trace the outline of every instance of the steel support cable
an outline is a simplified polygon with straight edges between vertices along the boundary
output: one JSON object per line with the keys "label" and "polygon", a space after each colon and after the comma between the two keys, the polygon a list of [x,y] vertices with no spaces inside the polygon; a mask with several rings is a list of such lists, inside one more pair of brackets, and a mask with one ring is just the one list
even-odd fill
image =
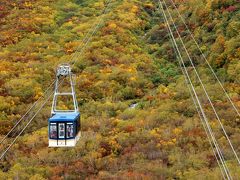
{"label": "steel support cable", "polygon": [[[224,174],[224,170],[220,163],[216,153],[216,149],[215,151],[214,146],[210,138],[210,136],[207,129],[206,125],[200,111],[196,101],[197,101],[194,97],[193,93],[190,87],[189,88],[189,83],[187,79],[184,71],[182,67],[181,68],[181,70],[184,75],[184,78],[189,91],[190,95],[195,107],[198,114],[203,127],[205,132],[206,132],[207,138],[210,144],[210,146],[213,152],[214,156],[216,160],[221,173],[223,178],[226,179],[225,175]],[[181,66],[180,61],[179,64]]]}
{"label": "steel support cable", "polygon": [[[222,157],[221,157],[221,154],[218,152],[218,154],[220,154],[220,158],[222,162]],[[217,145],[216,145],[217,151],[219,151],[219,149],[217,148]],[[213,139],[214,143],[216,142]],[[214,138],[213,138],[214,139]]]}
{"label": "steel support cable", "polygon": [[[48,96],[47,100],[35,114],[30,120],[24,128],[14,140],[11,144],[10,147],[7,148],[1,156],[0,159],[1,161],[2,157],[4,157],[7,152],[15,142],[17,139],[23,132],[28,126],[32,121],[34,118],[40,111],[44,106],[49,99],[53,93],[52,92],[50,96]],[[100,20],[98,24],[95,27],[93,31],[88,39],[86,38],[84,38],[83,42],[84,43],[85,43],[83,47],[81,49],[81,54],[89,42],[91,38],[91,36],[93,36],[96,32],[98,28],[99,27],[102,20]],[[30,109],[24,116],[24,117],[21,118],[21,122],[22,120],[27,114],[27,113],[31,111],[31,110],[37,103],[35,102],[33,106]],[[107,6],[105,6],[105,8],[103,12],[105,14],[107,8],[109,4],[110,0],[108,0]],[[7,136],[2,140],[0,144],[4,141],[11,132],[9,132]],[[54,84],[56,80],[53,82],[52,83],[50,87],[49,85],[48,91],[52,85],[53,84]],[[17,127],[20,122],[20,120],[18,124],[17,122],[17,125],[15,125],[14,129]],[[75,59],[73,62],[73,66],[76,62],[76,61]],[[44,97],[45,93],[44,95],[40,97],[37,101],[43,97]],[[91,29],[88,33],[88,35],[90,31],[91,33]],[[75,51],[74,55],[76,53]],[[62,80],[61,84],[63,82]],[[86,42],[84,42],[85,41],[86,39]],[[73,56],[72,59],[74,56],[73,54]],[[45,92],[47,92],[46,90]]]}
{"label": "steel support cable", "polygon": [[[170,33],[171,33],[167,27],[168,33],[168,35],[170,40],[175,53],[177,57],[180,68],[184,77],[185,82],[188,88],[190,95],[195,107],[198,114],[203,127],[205,132],[206,132],[207,138],[210,144],[210,146],[214,155],[223,178],[226,179],[223,168],[220,163],[216,153],[216,149],[215,151],[214,146],[210,138],[210,136],[204,121],[203,117],[202,117],[201,113],[197,104],[197,100],[196,100],[192,91],[190,87],[190,83],[187,78],[187,76],[182,66],[180,61],[180,57],[178,56],[176,47],[175,46],[172,38]],[[167,24],[167,23],[164,17],[165,24]]]}
{"label": "steel support cable", "polygon": [[[37,115],[43,108],[53,94],[55,92],[53,91],[51,92],[50,93],[47,98],[41,105],[37,111],[30,119],[24,127],[14,139],[8,146],[9,147],[5,148],[5,151],[4,149],[0,156],[0,160],[2,160],[2,159],[10,149],[16,141],[25,130]],[[63,83],[65,78],[63,78],[58,85],[58,87]]]}
{"label": "steel support cable", "polygon": [[[91,39],[92,39],[93,35],[95,35],[95,34],[100,26],[100,25],[103,20],[104,19],[101,19],[98,24],[95,28],[91,35],[87,41],[85,47],[84,45],[83,50],[86,48]],[[77,60],[76,58],[72,63],[74,66]],[[78,57],[83,54],[81,53],[83,52],[82,50],[79,55],[76,57]]]}
{"label": "steel support cable", "polygon": [[[80,50],[80,54],[78,55],[77,53],[82,44],[80,43],[77,49],[72,57],[71,56],[70,63],[72,63],[74,66],[77,60],[77,57],[81,56],[84,49],[85,49],[89,42],[91,38],[92,37],[93,37],[101,24],[103,20],[103,17],[102,17],[101,17],[98,22],[91,27],[91,29],[93,29],[93,31],[88,31],[88,32],[83,41],[81,42],[85,44],[84,45]],[[107,4],[104,9],[102,13],[102,16],[104,16],[106,14],[107,10],[109,7],[109,5],[111,0],[107,0],[107,1],[106,5]],[[94,30],[93,28],[94,27]]]}
{"label": "steel support cable", "polygon": [[[12,133],[12,132],[16,127],[19,128],[18,124],[22,122],[17,122],[17,124],[15,124],[15,125],[8,133],[4,138],[2,142],[1,140],[1,143],[6,140],[7,136],[11,134],[12,135],[10,136],[14,137],[16,134],[18,130],[19,132],[19,129],[12,134],[10,133]],[[25,120],[29,118],[32,114],[36,107],[37,110],[38,107],[37,106],[41,104],[40,100],[39,102],[38,100],[38,105],[35,101],[36,105],[34,107],[34,109],[33,109],[26,114],[25,119]],[[51,91],[49,91],[50,86],[48,89],[48,91],[47,89],[44,97],[50,97],[48,96],[50,95],[46,94],[50,92],[51,94]],[[21,119],[23,119],[22,117]]]}
{"label": "steel support cable", "polygon": [[178,9],[173,1],[174,0],[170,0],[172,3],[178,14],[181,19],[181,20],[184,24],[191,37],[194,41],[194,42],[202,55],[205,61],[209,67],[212,72],[214,76],[217,80],[225,94],[227,98],[238,115],[240,118],[240,113],[236,106],[233,102],[229,95],[225,89],[223,85],[220,80],[216,74],[214,70],[207,59],[200,47],[193,34],[190,30],[185,21],[180,13]]}
{"label": "steel support cable", "polygon": [[216,140],[214,135],[213,134],[210,126],[208,122],[208,120],[205,113],[203,109],[200,101],[193,85],[191,81],[191,79],[188,73],[185,65],[180,52],[178,48],[178,46],[175,39],[173,35],[173,33],[168,22],[167,17],[164,11],[162,3],[161,4],[160,0],[159,1],[159,5],[161,8],[165,19],[167,23],[168,28],[171,33],[170,33],[173,40],[179,56],[182,63],[187,76],[187,78],[189,81],[193,92],[195,97],[196,97],[197,102],[203,117],[206,123],[208,131],[211,136],[212,139],[220,160],[223,166],[224,171],[228,179],[232,179],[228,169],[225,163],[225,161],[221,151]]}
{"label": "steel support cable", "polygon": [[13,145],[19,137],[24,131],[36,116],[42,109],[44,106],[46,104],[53,93],[53,91],[51,94],[44,102],[38,110],[34,115],[28,122],[20,132],[14,139],[11,143],[5,150],[1,155],[0,158],[1,161],[2,159]]}
{"label": "steel support cable", "polygon": [[[35,108],[38,109],[37,111],[31,114],[27,117],[26,118],[24,122],[22,123],[28,123],[25,125],[26,124],[21,124],[21,126],[19,129],[19,125],[17,131],[14,131],[13,136],[15,136],[18,132],[18,134],[14,139],[17,137],[17,139],[19,135],[20,136],[19,134],[21,133],[21,135],[26,128],[23,131],[21,130],[22,126],[27,126],[31,123],[28,122],[33,120],[30,120],[33,119],[40,111],[46,103],[43,102],[45,101],[43,101],[40,106],[41,107]],[[5,155],[11,147],[12,145],[11,146],[8,144],[4,145],[2,142],[3,147],[0,149],[2,149],[0,155],[1,153],[0,160],[5,156]],[[48,100],[51,96],[53,92],[54,91],[50,92],[49,90],[50,94],[47,97],[47,102]],[[11,141],[14,142],[9,144],[14,144],[16,140]],[[29,121],[26,120],[30,119]]]}
{"label": "steel support cable", "polygon": [[166,9],[172,22],[173,22],[174,27],[177,33],[181,43],[182,44],[185,51],[191,64],[198,79],[201,85],[208,100],[213,110],[222,129],[227,140],[238,163],[240,166],[240,160],[235,150],[227,133],[223,125],[215,108],[210,97],[209,96],[204,84],[203,83],[198,72],[186,47],[178,30],[175,25],[175,23],[170,12],[168,7],[167,6],[165,2],[165,0],[163,0],[164,3],[166,7]]}
{"label": "steel support cable", "polygon": [[[221,162],[222,162],[222,156],[221,156],[221,152],[218,147],[216,146],[218,154],[219,155]],[[221,172],[225,180],[225,175],[224,176],[222,170],[221,166],[219,166],[220,167]],[[216,141],[215,142],[213,136],[211,136],[214,142],[214,144],[216,145],[215,143],[216,143]],[[181,54],[179,54],[182,59]],[[211,128],[208,129],[211,130]],[[210,130],[210,133],[212,135]],[[227,168],[224,168],[224,170]],[[218,165],[220,164],[218,163]],[[187,75],[189,75],[187,74]],[[216,154],[214,153],[214,154]],[[218,161],[218,159],[217,160]],[[169,26],[170,27],[170,26]],[[173,38],[174,38],[174,37]],[[177,47],[177,46],[176,46]],[[179,53],[180,53],[180,52]],[[185,73],[184,73],[185,74]],[[201,117],[200,117],[201,118]],[[211,142],[211,141],[210,141]],[[215,152],[215,151],[214,151]],[[220,153],[219,152],[220,152]],[[223,164],[223,163],[222,163]]]}
{"label": "steel support cable", "polygon": [[[214,149],[214,145],[211,140],[210,137],[209,133],[206,126],[207,126],[204,121],[203,117],[200,110],[199,109],[198,104],[197,106],[197,101],[194,97],[194,95],[190,87],[189,88],[189,83],[187,78],[185,77],[187,76],[180,62],[179,63],[180,67],[182,72],[184,76],[185,81],[187,86],[192,100],[199,116],[201,122],[205,132],[206,132],[207,137],[209,142],[214,155],[218,165],[221,173],[224,179],[226,179],[226,177],[225,177],[223,168],[220,163],[216,153],[217,150]],[[212,128],[211,130],[211,134],[213,134],[212,132]],[[220,151],[219,149],[218,151]]]}
{"label": "steel support cable", "polygon": [[179,64],[181,68],[181,70],[184,75],[185,82],[188,88],[190,95],[195,107],[198,114],[203,127],[205,132],[206,132],[207,137],[209,142],[214,155],[218,165],[221,173],[224,179],[226,179],[224,174],[224,170],[222,169],[223,167],[221,165],[217,156],[216,151],[214,148],[214,146],[210,138],[210,136],[206,126],[208,126],[205,123],[198,106],[196,101],[197,101],[194,97],[193,93],[190,87],[189,88],[189,83],[187,77],[186,79],[186,74],[183,69],[180,62],[179,63]]}
{"label": "steel support cable", "polygon": [[20,123],[28,114],[34,107],[36,107],[39,102],[47,93],[51,88],[56,81],[55,79],[48,87],[40,98],[37,99],[37,101],[35,101],[33,105],[28,106],[27,111],[17,122],[5,136],[1,139],[0,143],[1,145],[12,132]]}
{"label": "steel support cable", "polygon": [[[200,77],[197,72],[195,68],[194,64],[193,64],[189,54],[185,46],[185,45],[182,40],[177,28],[175,26],[175,30],[176,30],[178,35],[185,50],[187,54],[189,59],[191,62],[193,69],[194,67],[195,73],[196,73],[198,78],[207,97],[212,106],[213,109],[215,110],[215,109],[212,103],[211,104],[211,99],[210,99],[204,86],[200,78]],[[173,23],[174,26],[175,24],[171,15],[165,2],[166,1],[164,1],[166,8],[171,19]],[[228,141],[230,145],[232,144],[230,143],[232,142]],[[225,130],[223,126],[222,125],[224,132]],[[216,113],[214,114],[218,117]],[[221,122],[219,118],[220,124]],[[227,135],[226,132],[225,133],[225,135]],[[233,151],[234,152],[235,152],[234,148]],[[228,140],[228,135],[227,138]]]}

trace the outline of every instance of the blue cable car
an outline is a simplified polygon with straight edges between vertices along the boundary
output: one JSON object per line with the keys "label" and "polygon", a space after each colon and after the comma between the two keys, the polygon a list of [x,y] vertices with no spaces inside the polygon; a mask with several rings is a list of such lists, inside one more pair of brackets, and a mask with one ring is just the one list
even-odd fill
{"label": "blue cable car", "polygon": [[[79,113],[76,97],[74,86],[73,79],[70,66],[67,64],[63,64],[58,67],[57,72],[53,101],[52,106],[52,112],[51,110],[52,117],[48,119],[49,133],[49,147],[74,147],[79,139],[81,135],[80,126],[81,128],[80,117],[80,111]],[[72,96],[74,109],[73,110],[69,110],[57,109],[57,98],[60,96]],[[68,76],[69,78],[70,85],[71,87],[71,91],[67,92],[60,92],[59,87],[62,82],[62,81],[67,79]],[[62,79],[61,83],[59,83],[60,79]]]}

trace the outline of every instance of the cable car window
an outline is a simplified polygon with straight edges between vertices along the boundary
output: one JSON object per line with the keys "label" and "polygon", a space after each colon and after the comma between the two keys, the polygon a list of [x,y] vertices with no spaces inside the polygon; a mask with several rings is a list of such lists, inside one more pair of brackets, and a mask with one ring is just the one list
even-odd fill
{"label": "cable car window", "polygon": [[73,131],[74,133],[73,128],[73,124],[71,123],[67,123],[67,138],[70,138],[74,136]]}
{"label": "cable car window", "polygon": [[59,138],[65,138],[65,124],[63,123],[59,123]]}
{"label": "cable car window", "polygon": [[51,123],[50,126],[50,138],[57,138],[57,127],[56,123]]}

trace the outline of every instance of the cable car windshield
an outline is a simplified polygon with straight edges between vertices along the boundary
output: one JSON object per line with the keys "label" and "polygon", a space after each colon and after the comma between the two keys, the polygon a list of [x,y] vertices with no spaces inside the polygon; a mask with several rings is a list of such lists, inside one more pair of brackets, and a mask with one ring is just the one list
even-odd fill
{"label": "cable car windshield", "polygon": [[50,126],[50,138],[57,138],[57,128],[56,123],[51,123]]}
{"label": "cable car windshield", "polygon": [[65,138],[65,123],[59,123],[59,138]]}
{"label": "cable car windshield", "polygon": [[67,123],[67,138],[71,138],[74,137],[73,124],[74,123]]}

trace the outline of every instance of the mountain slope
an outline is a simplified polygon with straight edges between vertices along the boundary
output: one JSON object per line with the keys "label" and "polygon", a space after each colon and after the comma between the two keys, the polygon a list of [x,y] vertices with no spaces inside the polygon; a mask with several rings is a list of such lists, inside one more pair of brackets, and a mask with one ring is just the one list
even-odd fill
{"label": "mountain slope", "polygon": [[[77,79],[77,96],[82,116],[82,125],[83,135],[76,147],[71,149],[59,148],[48,148],[47,125],[47,119],[50,115],[50,102],[35,120],[26,134],[19,139],[2,163],[0,174],[3,179],[13,178],[28,179],[105,179],[140,179],[220,179],[221,175],[205,133],[194,106],[180,70],[178,66],[177,59],[168,36],[168,32],[164,23],[162,13],[157,10],[157,1],[134,1],[122,0],[112,2],[106,14],[104,24],[92,39],[82,56],[78,57],[73,69]],[[101,17],[104,1],[89,0],[85,1],[77,0],[39,1],[30,0],[24,1],[3,2],[0,6],[3,10],[0,16],[1,41],[0,56],[0,102],[1,132],[3,136],[23,113],[28,105],[38,99],[54,77],[54,71],[59,63],[67,62],[91,27]],[[186,2],[176,0],[180,13],[184,15],[185,19],[211,64],[239,109],[238,60],[240,55],[239,36],[238,28],[239,6],[239,1],[201,1],[193,0]],[[219,85],[213,77],[207,66],[176,13],[172,6],[171,11],[197,67],[233,143],[239,153],[239,120],[224,96]],[[199,84],[195,82],[196,88],[203,102],[217,137],[227,156],[226,160],[234,178],[240,177],[240,171],[228,147],[225,139],[217,124],[213,113],[208,102],[204,98],[204,94]],[[189,65],[189,70],[194,79],[194,75]],[[136,104],[136,108],[130,108],[131,104]]]}

